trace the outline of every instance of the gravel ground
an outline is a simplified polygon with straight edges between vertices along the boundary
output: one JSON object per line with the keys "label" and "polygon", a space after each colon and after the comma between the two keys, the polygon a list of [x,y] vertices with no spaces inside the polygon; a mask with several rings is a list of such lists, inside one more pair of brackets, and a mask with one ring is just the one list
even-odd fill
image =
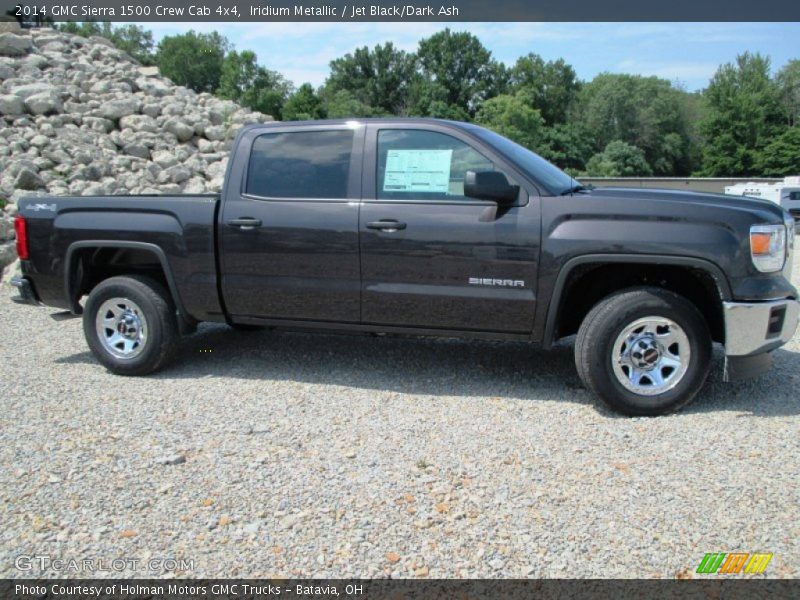
{"label": "gravel ground", "polygon": [[[53,558],[105,560],[96,575],[399,577],[690,577],[706,551],[773,551],[767,577],[800,576],[800,402],[800,337],[776,353],[774,370],[755,382],[724,384],[720,381],[721,357],[717,351],[712,378],[693,405],[679,414],[655,419],[623,418],[595,406],[575,374],[569,344],[547,353],[523,345],[279,333],[236,333],[223,326],[205,326],[183,343],[178,361],[157,376],[132,379],[109,375],[88,353],[78,319],[56,324],[47,310],[13,305],[5,286],[0,297],[0,577],[88,575],[92,572],[15,569],[16,557],[37,554]],[[137,559],[136,568],[115,572],[111,559]],[[176,572],[168,559],[193,561]]]}

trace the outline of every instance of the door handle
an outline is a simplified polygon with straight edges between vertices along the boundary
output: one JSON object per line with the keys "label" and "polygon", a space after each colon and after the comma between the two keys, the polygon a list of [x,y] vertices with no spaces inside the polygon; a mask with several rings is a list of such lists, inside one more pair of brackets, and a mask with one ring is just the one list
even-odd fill
{"label": "door handle", "polygon": [[407,227],[406,223],[399,222],[396,220],[386,219],[381,221],[368,222],[365,226],[369,229],[379,230],[390,233],[405,229]]}
{"label": "door handle", "polygon": [[228,226],[237,227],[243,230],[251,230],[261,226],[263,222],[259,219],[251,218],[244,217],[246,218],[239,218],[230,220],[227,222]]}

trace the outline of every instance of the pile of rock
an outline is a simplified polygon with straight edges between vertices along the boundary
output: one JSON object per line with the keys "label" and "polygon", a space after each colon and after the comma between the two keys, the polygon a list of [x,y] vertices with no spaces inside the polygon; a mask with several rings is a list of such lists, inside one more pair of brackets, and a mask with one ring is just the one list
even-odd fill
{"label": "pile of rock", "polygon": [[239,127],[248,123],[271,121],[272,117],[243,108],[237,104],[179,86],[160,76],[156,67],[144,67],[102,37],[85,38],[48,29],[22,30],[5,22],[0,30],[0,199],[8,202],[0,218],[0,270],[15,258],[11,217],[15,214],[18,198],[31,195],[84,195],[208,193],[220,191],[230,145]]}

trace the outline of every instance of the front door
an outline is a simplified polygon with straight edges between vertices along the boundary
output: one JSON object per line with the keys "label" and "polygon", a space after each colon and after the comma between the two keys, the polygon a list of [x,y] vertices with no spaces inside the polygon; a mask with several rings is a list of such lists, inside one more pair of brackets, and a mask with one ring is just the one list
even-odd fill
{"label": "front door", "polygon": [[537,196],[522,188],[516,206],[499,208],[495,202],[466,198],[463,193],[464,171],[502,170],[513,183],[521,183],[490,151],[464,135],[435,125],[372,124],[367,131],[364,195],[359,222],[361,249],[362,295],[362,322],[407,327],[518,333],[531,333],[533,326],[541,221]]}
{"label": "front door", "polygon": [[360,288],[358,220],[363,133],[345,125],[318,125],[284,130],[279,126],[270,126],[244,133],[234,157],[219,222],[223,297],[228,312],[236,322],[259,318],[349,322],[358,323],[360,315]]}

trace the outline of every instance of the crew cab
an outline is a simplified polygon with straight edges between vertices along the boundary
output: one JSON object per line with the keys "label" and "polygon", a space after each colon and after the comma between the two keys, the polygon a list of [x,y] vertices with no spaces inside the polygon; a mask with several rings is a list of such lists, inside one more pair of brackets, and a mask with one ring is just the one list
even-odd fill
{"label": "crew cab", "polygon": [[143,375],[167,365],[183,335],[205,320],[237,327],[262,327],[526,341],[550,348],[557,340],[575,334],[575,364],[584,385],[614,410],[631,415],[655,415],[673,411],[688,403],[703,385],[710,367],[713,341],[725,346],[725,380],[760,374],[770,366],[771,352],[792,338],[798,322],[798,295],[790,280],[794,233],[791,216],[771,202],[711,194],[623,188],[589,189],[534,153],[489,130],[467,123],[420,119],[362,119],[255,124],[242,128],[234,142],[221,195],[190,196],[42,197],[21,200],[15,228],[23,276],[14,280],[21,302],[57,307],[82,318],[86,340],[97,361],[119,375]]}

